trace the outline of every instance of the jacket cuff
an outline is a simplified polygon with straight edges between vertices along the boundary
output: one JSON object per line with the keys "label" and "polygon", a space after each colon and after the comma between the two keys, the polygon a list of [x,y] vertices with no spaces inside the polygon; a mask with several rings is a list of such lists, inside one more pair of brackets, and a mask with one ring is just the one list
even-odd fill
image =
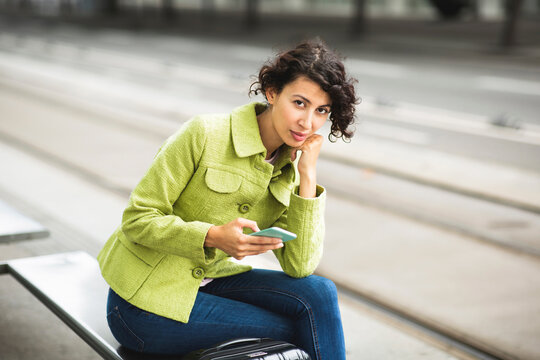
{"label": "jacket cuff", "polygon": [[184,224],[187,227],[185,235],[188,240],[183,245],[183,252],[190,254],[195,254],[194,259],[202,259],[202,264],[207,265],[214,261],[216,256],[216,248],[204,247],[206,236],[209,230],[214,224],[196,221],[195,221]]}
{"label": "jacket cuff", "polygon": [[[298,195],[299,188],[297,185],[291,195],[288,211],[288,227],[291,231],[296,232],[299,237],[301,236],[311,238],[320,231],[319,225],[324,223],[324,217],[326,198],[326,191],[324,187],[317,185],[316,192],[316,197],[312,198],[304,198]],[[308,244],[310,245],[319,246],[319,244]]]}
{"label": "jacket cuff", "polygon": [[316,196],[313,198],[306,198],[299,196],[299,185],[296,185],[291,195],[289,209],[289,211],[294,210],[298,210],[304,213],[310,213],[319,214],[322,209],[324,212],[324,208],[326,197],[326,191],[324,187],[316,184]]}
{"label": "jacket cuff", "polygon": [[324,235],[324,217],[326,194],[325,189],[321,186],[317,185],[315,198],[305,198],[298,196],[298,187],[295,188],[291,195],[287,218],[287,229],[297,234],[297,239],[286,243],[284,248],[276,250],[283,270],[290,276],[299,278],[311,275],[318,265],[322,254],[322,250]]}

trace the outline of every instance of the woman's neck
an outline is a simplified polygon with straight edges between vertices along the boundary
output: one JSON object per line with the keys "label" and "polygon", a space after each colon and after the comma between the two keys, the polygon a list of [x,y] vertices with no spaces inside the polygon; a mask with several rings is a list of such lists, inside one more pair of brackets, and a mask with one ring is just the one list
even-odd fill
{"label": "woman's neck", "polygon": [[276,131],[273,125],[272,118],[272,108],[270,105],[266,110],[257,116],[257,120],[258,122],[261,139],[267,151],[266,158],[267,159],[271,158],[272,154],[284,143]]}

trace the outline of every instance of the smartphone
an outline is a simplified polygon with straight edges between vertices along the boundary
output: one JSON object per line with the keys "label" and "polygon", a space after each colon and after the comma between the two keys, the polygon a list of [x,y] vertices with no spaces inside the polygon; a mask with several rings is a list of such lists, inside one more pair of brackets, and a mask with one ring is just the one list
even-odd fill
{"label": "smartphone", "polygon": [[278,227],[272,227],[256,232],[252,233],[249,235],[256,236],[260,236],[271,237],[280,238],[284,242],[295,239],[297,236],[293,233]]}

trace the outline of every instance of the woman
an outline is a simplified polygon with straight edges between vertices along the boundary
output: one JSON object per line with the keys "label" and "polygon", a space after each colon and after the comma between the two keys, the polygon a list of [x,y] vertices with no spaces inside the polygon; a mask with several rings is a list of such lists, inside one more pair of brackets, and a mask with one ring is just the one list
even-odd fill
{"label": "woman", "polygon": [[[323,138],[315,133],[326,121],[331,120],[331,136],[350,138],[353,134],[346,129],[353,121],[356,98],[352,81],[346,78],[342,61],[319,41],[301,43],[293,50],[280,54],[273,62],[263,66],[250,92],[264,94],[268,103],[253,103],[237,108],[227,115],[201,115],[189,121],[163,145],[146,174],[132,193],[121,224],[105,245],[98,257],[102,273],[111,288],[108,300],[108,322],[114,336],[125,347],[145,353],[182,354],[233,338],[242,337],[268,337],[293,343],[307,351],[313,359],[345,359],[344,339],[335,286],[330,280],[312,275],[320,260],[323,246],[325,189],[316,183],[316,164]],[[278,258],[283,271],[253,270],[248,266],[229,261],[230,257],[238,259],[270,251]],[[297,234],[297,238],[286,243],[276,238],[249,236],[245,234],[272,226],[281,227]]]}

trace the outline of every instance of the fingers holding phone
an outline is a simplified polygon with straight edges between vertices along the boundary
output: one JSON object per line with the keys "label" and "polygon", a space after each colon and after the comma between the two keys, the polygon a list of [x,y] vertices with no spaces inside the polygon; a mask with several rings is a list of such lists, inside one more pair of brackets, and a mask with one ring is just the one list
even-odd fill
{"label": "fingers holding phone", "polygon": [[272,227],[263,230],[252,233],[250,236],[266,237],[277,238],[281,239],[284,242],[292,240],[296,238],[296,234],[293,233],[281,228],[277,227]]}
{"label": "fingers holding phone", "polygon": [[[204,246],[209,247],[214,247],[219,249],[238,260],[242,259],[246,256],[256,255],[283,247],[282,239],[273,232],[264,231],[262,234],[258,228],[256,222],[247,219],[239,218],[221,226],[214,226],[210,228],[206,237]],[[243,228],[249,228],[255,232],[250,235],[243,234]],[[260,235],[251,236],[258,233]]]}
{"label": "fingers holding phone", "polygon": [[264,236],[250,236],[253,234],[247,235],[251,251],[256,252],[250,255],[257,255],[266,252],[270,250],[274,250],[283,247],[283,243],[282,239],[276,237]]}

